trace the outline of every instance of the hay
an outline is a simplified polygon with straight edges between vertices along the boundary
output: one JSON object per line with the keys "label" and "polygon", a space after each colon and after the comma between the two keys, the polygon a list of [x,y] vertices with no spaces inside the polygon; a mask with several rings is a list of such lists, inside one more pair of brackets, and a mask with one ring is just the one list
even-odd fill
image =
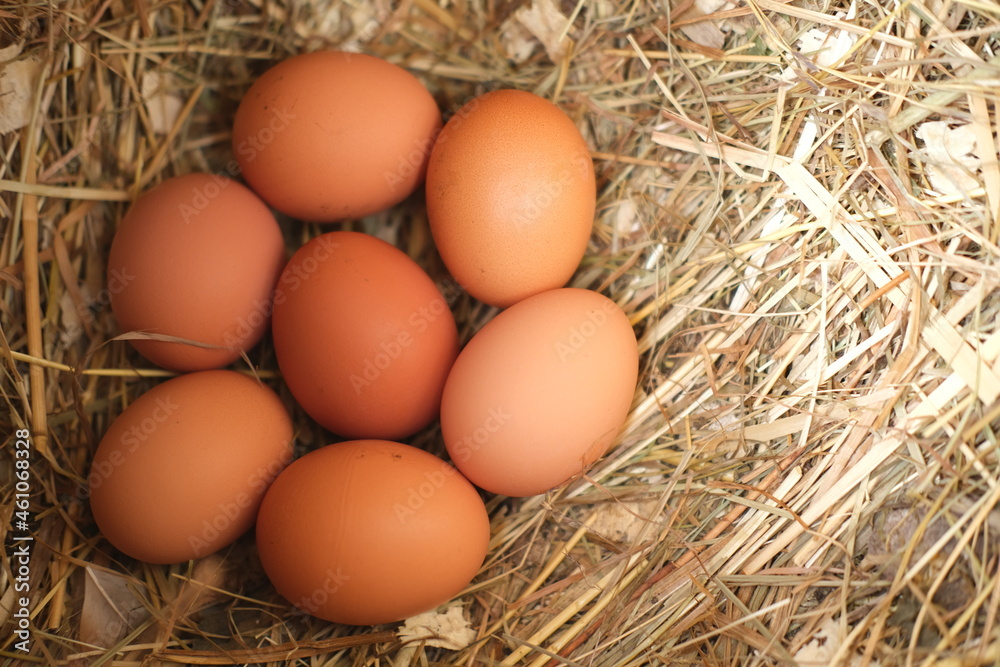
{"label": "hay", "polygon": [[[0,188],[4,434],[30,429],[34,551],[30,563],[31,652],[27,656],[14,646],[17,568],[10,557],[0,576],[0,616],[6,664],[639,665],[643,664],[976,665],[1000,661],[1000,528],[998,471],[1000,254],[1000,104],[1000,11],[992,1],[920,0],[898,3],[796,0],[562,3],[390,2],[136,2],[71,0],[65,3],[12,5],[0,10],[1,104],[28,104],[24,128],[1,135]],[[592,245],[573,283],[608,293],[629,313],[641,342],[641,378],[633,409],[615,448],[584,477],[540,498],[489,500],[494,535],[484,569],[456,602],[475,639],[459,651],[418,632],[336,626],[293,613],[264,580],[248,537],[213,558],[173,567],[148,566],[119,557],[96,532],[83,491],[91,453],[114,416],[165,373],[148,367],[120,340],[109,313],[103,267],[110,239],[131,197],[164,177],[196,170],[221,171],[229,160],[228,131],[235,106],[256,75],[281,57],[320,47],[360,48],[420,74],[447,114],[485,89],[516,86],[555,100],[578,122],[593,149],[600,191]],[[393,211],[353,225],[399,244],[441,281],[448,280],[432,247],[418,197]],[[458,294],[452,304],[465,339],[495,313]],[[13,465],[3,463],[3,532],[17,534]],[[296,410],[301,452],[325,443],[327,436]],[[249,359],[278,391],[272,347],[265,341]],[[287,223],[290,248],[321,228]],[[436,430],[412,441],[441,453]]]}

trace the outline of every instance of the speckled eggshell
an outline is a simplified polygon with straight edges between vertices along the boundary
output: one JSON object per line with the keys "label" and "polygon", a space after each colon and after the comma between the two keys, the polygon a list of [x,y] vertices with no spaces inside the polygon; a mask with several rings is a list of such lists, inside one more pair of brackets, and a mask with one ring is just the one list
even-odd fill
{"label": "speckled eggshell", "polygon": [[508,496],[533,496],[558,486],[583,471],[607,451],[625,421],[635,390],[638,372],[637,341],[626,314],[613,302],[595,291],[565,288],[534,295],[502,312],[476,333],[457,358],[446,384],[442,400],[441,429],[451,460],[468,479],[485,490]]}
{"label": "speckled eggshell", "polygon": [[113,546],[131,557],[153,564],[177,563],[206,556],[228,545],[252,526],[265,490],[291,459],[292,423],[281,401],[274,392],[251,377],[231,371],[217,370],[186,374],[165,381],[139,396],[110,426],[95,453],[88,479],[91,511],[102,534]]}
{"label": "speckled eggshell", "polygon": [[363,54],[332,51],[319,51],[291,57],[265,72],[249,89],[236,112],[232,138],[235,157],[247,182],[270,205],[291,216],[311,222],[327,222],[360,217],[389,208],[407,197],[424,182],[428,156],[442,121],[436,102],[420,81],[404,69],[379,58]]}
{"label": "speckled eggshell", "polygon": [[475,488],[451,466],[426,451],[392,441],[366,440],[344,442],[323,447],[298,459],[277,478],[264,499],[257,521],[256,538],[262,566],[278,593],[307,613],[339,624],[370,625],[392,622],[432,609],[456,596],[474,577],[486,555],[491,529],[486,509]]}
{"label": "speckled eggshell", "polygon": [[276,220],[265,204],[245,186],[221,175],[196,173],[168,179],[141,195],[127,211],[112,242],[108,260],[107,287],[111,305],[121,331],[167,335],[214,346],[210,348],[183,343],[137,339],[129,341],[138,352],[157,365],[177,371],[204,370],[226,366],[255,345],[266,332],[270,318],[272,292],[285,260],[284,242]]}
{"label": "speckled eggshell", "polygon": [[451,274],[471,295],[488,304],[504,308],[533,294],[565,285],[578,266],[586,250],[594,219],[596,194],[594,170],[588,147],[573,121],[557,106],[534,94],[516,90],[500,90],[479,96],[461,108],[446,124],[434,146],[428,168],[426,194],[428,216],[435,243]]}
{"label": "speckled eggshell", "polygon": [[413,434],[437,417],[445,379],[459,350],[457,328],[447,302],[430,277],[405,253],[380,239],[358,232],[338,231],[317,236],[297,251],[283,271],[276,290],[272,330],[277,360],[284,379],[297,401],[312,418],[331,431],[344,437],[397,439]]}

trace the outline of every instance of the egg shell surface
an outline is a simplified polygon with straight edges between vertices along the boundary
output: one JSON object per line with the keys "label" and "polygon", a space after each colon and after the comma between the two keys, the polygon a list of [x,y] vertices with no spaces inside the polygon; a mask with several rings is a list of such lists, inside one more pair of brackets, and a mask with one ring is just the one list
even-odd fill
{"label": "egg shell surface", "polygon": [[110,303],[121,330],[172,336],[216,347],[202,347],[184,343],[136,339],[128,341],[143,356],[159,366],[181,372],[219,368],[239,359],[241,352],[251,349],[266,332],[270,316],[272,291],[286,259],[281,230],[267,206],[245,186],[221,175],[197,173],[171,178],[142,194],[130,207],[121,222],[112,243],[108,260],[107,281]]}
{"label": "egg shell surface", "polygon": [[403,444],[377,440],[336,443],[310,452],[293,463],[274,482],[263,501],[257,521],[256,538],[262,566],[279,594],[307,613],[333,622],[357,625],[371,625],[397,621],[434,608],[456,596],[473,578],[485,558],[490,534],[489,517],[476,489],[454,468],[428,452]]}
{"label": "egg shell surface", "polygon": [[232,371],[216,370],[186,374],[165,381],[139,396],[110,426],[95,453],[88,480],[92,513],[101,532],[114,547],[134,558],[151,563],[178,563],[208,555],[228,545],[252,526],[266,488],[291,459],[292,423],[277,394],[251,377]]}
{"label": "egg shell surface", "polygon": [[404,69],[379,58],[363,54],[332,51],[319,51],[290,57],[264,73],[248,90],[236,112],[233,130],[233,151],[247,182],[268,204],[289,215],[305,221],[327,222],[360,217],[389,208],[406,198],[424,181],[429,152],[443,121],[435,100],[419,80]]}
{"label": "egg shell surface", "polygon": [[359,232],[339,231],[317,236],[297,251],[283,271],[276,290],[272,329],[277,359],[284,380],[303,409],[320,424],[342,437],[396,439],[413,434],[437,417],[444,382],[459,349],[457,329],[449,306],[433,281],[409,256],[386,242]]}
{"label": "egg shell surface", "polygon": [[535,295],[505,310],[476,333],[457,358],[445,386],[441,410],[441,429],[450,457],[462,473],[481,489],[508,496],[530,496],[552,489],[581,472],[604,454],[616,437],[628,413],[638,377],[638,344],[627,316],[615,303],[598,293],[584,289],[564,288]]}
{"label": "egg shell surface", "polygon": [[434,146],[428,167],[426,193],[428,217],[435,243],[446,266],[461,286],[477,299],[503,308],[534,294],[565,285],[581,262],[592,230],[596,199],[595,175],[589,149],[575,124],[560,108],[545,99],[525,91],[499,90],[479,96],[461,108],[446,124]]}

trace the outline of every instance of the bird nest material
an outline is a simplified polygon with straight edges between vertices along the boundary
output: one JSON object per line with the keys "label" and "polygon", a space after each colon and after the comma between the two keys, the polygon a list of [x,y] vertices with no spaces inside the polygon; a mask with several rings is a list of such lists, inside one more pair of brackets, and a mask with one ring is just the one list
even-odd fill
{"label": "bird nest material", "polygon": [[[8,552],[0,577],[0,617],[5,665],[287,664],[312,665],[979,665],[1000,661],[1000,491],[998,453],[1000,406],[1000,164],[1000,8],[977,0],[681,0],[677,2],[412,0],[399,2],[72,0],[8,5],[0,10],[0,286],[2,290],[2,522]],[[354,49],[379,56],[417,73],[448,116],[474,95],[496,88],[528,89],[557,103],[576,121],[592,150],[598,182],[598,211],[589,250],[571,284],[601,291],[622,306],[635,326],[641,355],[640,381],[627,423],[611,451],[585,475],[541,497],[488,499],[493,538],[479,575],[451,605],[401,624],[374,628],[343,627],[293,613],[263,578],[250,535],[214,556],[176,566],[153,566],[123,558],[97,532],[85,497],[88,465],[101,434],[132,399],[170,374],[150,367],[116,336],[104,269],[109,242],[130,200],[165,177],[195,171],[224,172],[230,160],[230,123],[241,96],[261,71],[289,55],[320,48]],[[418,195],[397,209],[344,225],[398,244],[447,287]],[[296,408],[278,380],[272,346],[265,340],[247,360],[294,410],[299,453],[327,444],[329,437]],[[464,341],[496,312],[453,289],[448,293]],[[16,438],[30,438],[30,503],[18,504]],[[329,228],[282,220],[289,249]],[[430,429],[412,442],[441,454],[439,431]],[[33,540],[26,566],[17,555],[25,535]],[[31,644],[19,644],[17,630],[27,625]]]}

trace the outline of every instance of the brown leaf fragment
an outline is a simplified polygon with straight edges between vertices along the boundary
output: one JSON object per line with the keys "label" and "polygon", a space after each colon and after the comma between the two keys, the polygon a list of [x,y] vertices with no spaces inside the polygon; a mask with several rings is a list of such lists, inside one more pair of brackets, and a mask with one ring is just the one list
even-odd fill
{"label": "brown leaf fragment", "polygon": [[40,81],[42,63],[34,58],[25,58],[0,65],[0,134],[11,132],[26,126],[31,120],[35,94]]}
{"label": "brown leaf fragment", "polygon": [[79,633],[78,638],[84,644],[105,648],[110,648],[146,621],[151,616],[146,604],[146,599],[139,593],[140,587],[130,577],[107,570],[87,565]]}

